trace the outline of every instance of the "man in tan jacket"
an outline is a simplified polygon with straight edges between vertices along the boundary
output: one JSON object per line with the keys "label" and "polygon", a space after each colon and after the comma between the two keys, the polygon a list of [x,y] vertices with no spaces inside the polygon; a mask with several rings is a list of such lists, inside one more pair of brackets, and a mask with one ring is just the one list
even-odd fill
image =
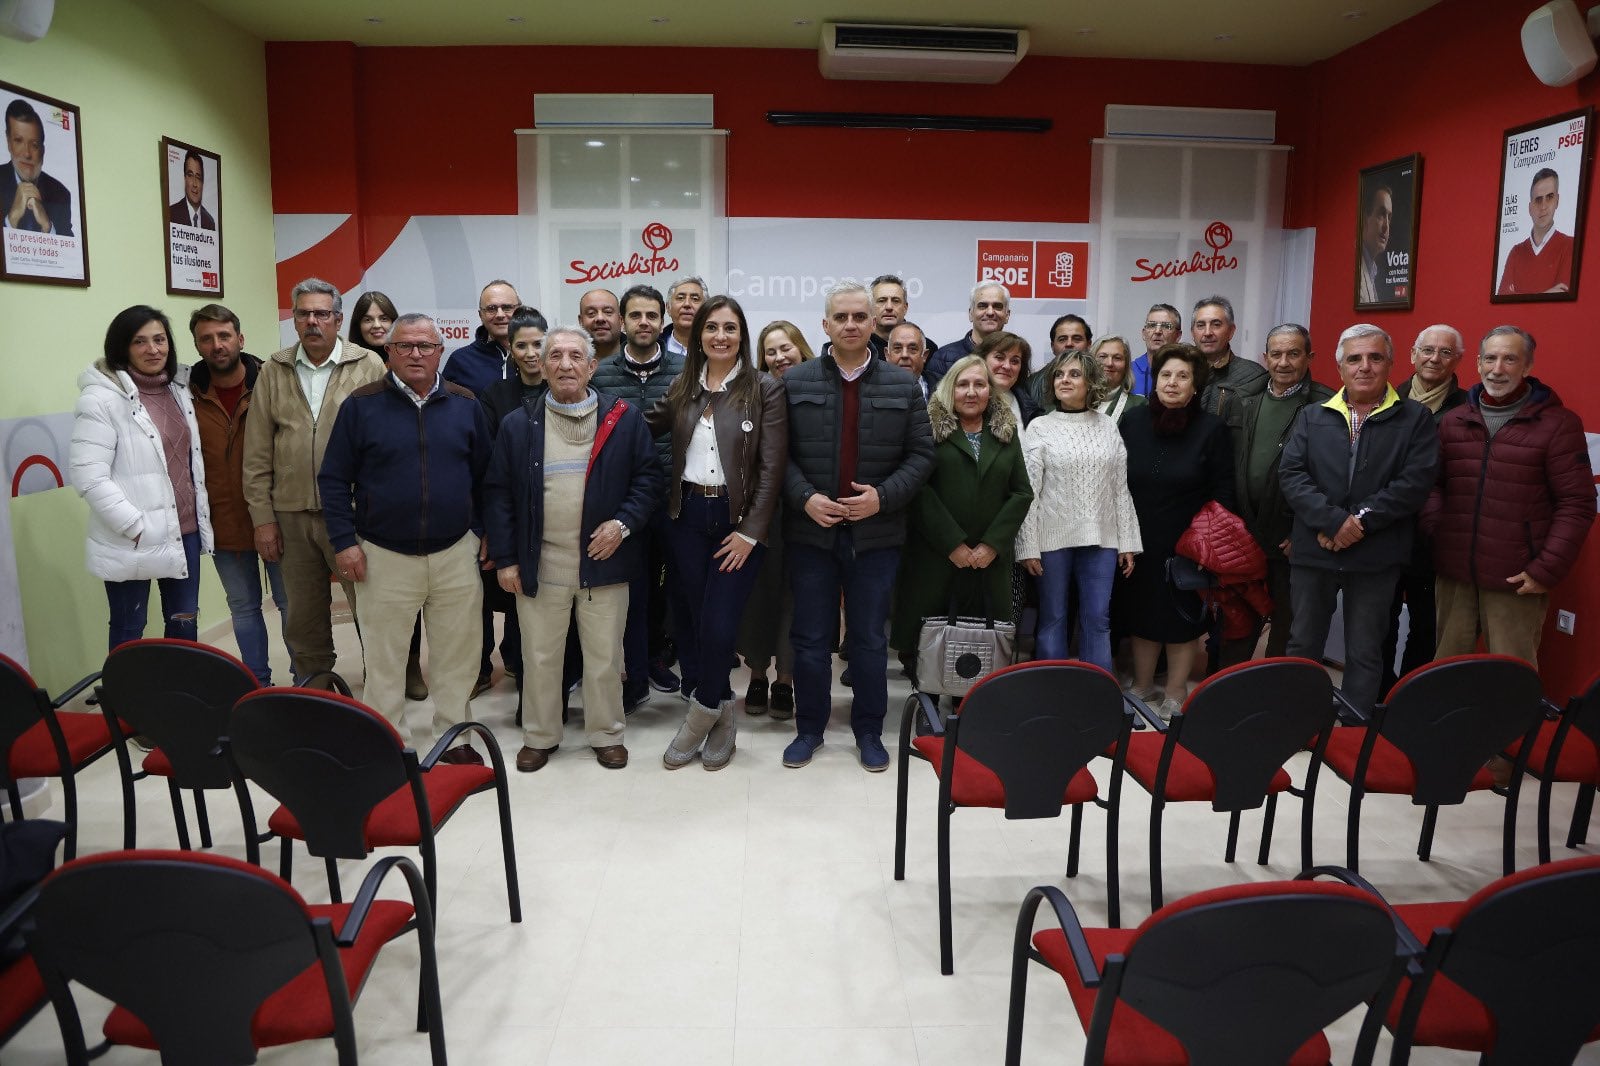
{"label": "man in tan jacket", "polygon": [[[334,285],[309,277],[292,290],[293,320],[300,343],[275,353],[263,364],[252,394],[252,413],[245,425],[244,488],[257,552],[268,562],[280,561],[289,606],[286,641],[294,650],[296,682],[333,669],[336,661],[331,622],[330,576],[336,573],[335,555],[327,536],[316,478],[340,403],[354,390],[381,378],[386,368],[375,352],[341,341],[342,297]],[[341,573],[340,578],[352,610],[355,605],[354,585]]]}

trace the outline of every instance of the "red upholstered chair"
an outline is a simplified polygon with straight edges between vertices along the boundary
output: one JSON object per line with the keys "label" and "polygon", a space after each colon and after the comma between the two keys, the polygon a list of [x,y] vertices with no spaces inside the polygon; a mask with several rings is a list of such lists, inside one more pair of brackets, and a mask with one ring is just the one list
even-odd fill
{"label": "red upholstered chair", "polygon": [[0,833],[10,861],[7,872],[8,881],[16,879],[0,896],[6,905],[0,909],[0,1047],[4,1046],[45,1004],[48,998],[42,979],[30,954],[20,950],[20,937],[30,921],[38,890],[32,876],[17,877],[16,864],[36,865],[35,877],[47,873],[52,865],[55,852],[69,829],[65,823],[41,820],[8,823]]}
{"label": "red upholstered chair", "polygon": [[[232,788],[232,774],[218,747],[234,703],[259,687],[254,675],[240,661],[218,649],[203,644],[177,639],[140,639],[123,644],[110,653],[103,668],[98,692],[108,723],[120,719],[132,733],[148,738],[153,744],[134,778],[152,776],[166,779],[180,847],[189,851],[190,841],[181,792],[191,789],[202,848],[212,844],[204,791]],[[125,792],[125,848],[136,846],[136,809]],[[119,753],[131,772],[131,759],[125,752]]]}
{"label": "red upholstered chair", "polygon": [[[1398,904],[1391,908],[1415,958],[1384,1022],[1395,1035],[1391,1066],[1404,1066],[1414,1045],[1478,1052],[1481,1066],[1519,1066],[1573,1062],[1583,1045],[1600,1039],[1600,857],[1590,856],[1529,868],[1493,882],[1463,902]],[[1376,891],[1348,871],[1313,870]]]}
{"label": "red upholstered chair", "polygon": [[[1109,920],[1119,924],[1117,829],[1122,772],[1121,753],[1134,717],[1113,676],[1097,667],[1076,661],[1033,661],[994,672],[972,687],[960,707],[941,723],[931,697],[914,692],[901,719],[896,822],[895,880],[904,880],[909,761],[914,758],[928,763],[937,776],[938,866],[941,973],[953,973],[950,867],[950,814],[963,807],[1003,808],[1007,819],[1058,817],[1065,806],[1072,810],[1067,877],[1077,876],[1083,804],[1092,802],[1107,810],[1107,876]],[[1102,799],[1088,762],[1115,747],[1107,796]],[[928,732],[912,739],[912,725],[920,715]]]}
{"label": "red upholstered chair", "polygon": [[[1485,764],[1519,740],[1532,740],[1543,718],[1542,688],[1536,670],[1523,660],[1501,655],[1465,655],[1438,660],[1405,674],[1390,691],[1386,702],[1375,707],[1367,728],[1338,728],[1329,733],[1324,754],[1325,764],[1351,785],[1347,837],[1347,867],[1358,870],[1360,814],[1364,796],[1369,793],[1408,795],[1414,804],[1426,807],[1418,848],[1418,858],[1428,861],[1439,806],[1463,803],[1468,792],[1492,790],[1495,784]],[[1503,832],[1503,868],[1509,874],[1514,868],[1516,810],[1527,747],[1520,748],[1506,797]],[[1362,721],[1367,718],[1335,691],[1348,714]]]}
{"label": "red upholstered chair", "polygon": [[[1319,664],[1299,657],[1250,661],[1213,674],[1194,690],[1169,723],[1164,723],[1140,703],[1134,702],[1154,730],[1128,736],[1125,772],[1152,795],[1150,826],[1151,909],[1163,906],[1161,852],[1164,807],[1171,802],[1210,802],[1214,810],[1231,815],[1224,861],[1235,862],[1241,811],[1265,807],[1258,863],[1267,864],[1278,794],[1287,791],[1301,798],[1301,870],[1312,866],[1312,815],[1323,741],[1335,721],[1331,679]],[[1284,763],[1305,748],[1313,749],[1303,788],[1295,788]]]}
{"label": "red upholstered chair", "polygon": [[[1160,909],[1135,930],[1083,928],[1066,896],[1050,885],[1030,890],[1022,905],[1015,934],[1006,1059],[1007,1066],[1020,1064],[1029,960],[1039,962],[1062,976],[1088,1040],[1084,1063],[1159,1066],[1326,1066],[1332,1059],[1323,1028],[1364,1002],[1389,1003],[1408,956],[1397,953],[1397,932],[1380,898],[1356,888],[1339,884],[1293,881],[1240,884],[1198,893]],[[1382,1007],[1368,1012],[1351,1062],[1371,1063]],[[1036,911],[1048,900],[1057,924],[1034,933]]]}
{"label": "red upholstered chair", "polygon": [[1571,782],[1579,785],[1566,845],[1571,849],[1586,841],[1596,788],[1600,783],[1600,676],[1596,676],[1581,695],[1571,697],[1556,719],[1542,722],[1527,757],[1526,770],[1540,781],[1538,808],[1539,862],[1551,862],[1549,838],[1550,806],[1553,783]]}
{"label": "red upholstered chair", "polygon": [[[435,835],[466,798],[491,791],[497,796],[510,918],[522,921],[504,761],[492,733],[479,722],[466,722],[450,727],[421,761],[386,719],[355,699],[329,691],[273,687],[250,692],[233,707],[224,748],[236,764],[235,787],[247,820],[249,857],[258,860],[247,778],[280,802],[267,824],[282,840],[281,877],[290,880],[293,839],[302,840],[311,854],[325,859],[332,900],[339,901],[337,859],[362,859],[380,846],[419,847],[429,900],[436,905],[438,880]],[[468,731],[484,735],[491,766],[441,763],[438,758]]]}
{"label": "red upholstered chair", "polygon": [[[102,1029],[109,1043],[159,1050],[164,1066],[239,1066],[256,1062],[259,1048],[333,1037],[341,1065],[356,1063],[357,1043],[351,1010],[381,948],[398,936],[415,928],[420,946],[419,1029],[429,1032],[433,1063],[443,1066],[446,1058],[432,919],[420,873],[407,858],[391,855],[373,866],[352,904],[308,905],[289,884],[256,866],[221,855],[178,851],[119,851],[92,856],[63,866],[41,886],[28,941],[56,1011],[69,1065],[90,1061],[70,984],[75,982],[116,1003]],[[382,881],[397,867],[406,880],[410,901],[375,898]]]}
{"label": "red upholstered chair", "polygon": [[[28,778],[59,778],[62,782],[65,821],[68,826],[64,856],[70,860],[76,853],[78,823],[76,773],[117,748],[108,721],[98,713],[62,712],[63,708],[100,678],[99,671],[84,678],[53,699],[36,683],[26,669],[10,658],[0,655],[0,785],[6,789],[14,818],[24,817],[18,781]],[[132,805],[131,780],[124,774],[122,782],[125,810]]]}

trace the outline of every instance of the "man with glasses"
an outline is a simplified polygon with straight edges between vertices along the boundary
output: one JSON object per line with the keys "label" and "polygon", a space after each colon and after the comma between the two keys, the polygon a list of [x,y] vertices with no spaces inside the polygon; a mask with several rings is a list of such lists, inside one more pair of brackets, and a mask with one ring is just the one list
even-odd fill
{"label": "man with glasses", "polygon": [[940,347],[928,361],[924,372],[935,386],[954,363],[970,354],[985,337],[1004,329],[1009,322],[1010,313],[1008,289],[996,282],[985,281],[972,288],[968,314],[973,328],[958,340]]}
{"label": "man with glasses", "polygon": [[1151,358],[1162,346],[1179,341],[1181,334],[1181,317],[1176,308],[1169,304],[1159,303],[1152,305],[1146,315],[1141,332],[1146,348],[1146,352],[1133,360],[1130,366],[1132,394],[1149,398],[1152,391]]}
{"label": "man with glasses", "polygon": [[[480,490],[492,446],[486,411],[469,390],[443,380],[438,370],[443,339],[431,317],[414,313],[400,316],[387,336],[388,374],[352,392],[336,419],[317,478],[326,509],[328,534],[341,578],[362,585],[359,612],[367,669],[363,699],[412,741],[404,719],[406,666],[415,616],[421,609],[429,643],[434,737],[469,717],[482,594],[479,565],[488,557],[481,519]],[[482,757],[466,741],[444,752],[441,762],[482,765]]]}
{"label": "man with glasses", "polygon": [[[337,570],[326,530],[316,475],[340,405],[353,391],[382,377],[385,365],[375,352],[341,342],[342,298],[336,287],[318,278],[306,278],[292,289],[293,321],[300,342],[273,354],[262,366],[251,395],[251,415],[245,422],[243,489],[254,530],[255,551],[268,563],[280,562],[289,608],[284,640],[295,651],[296,682],[334,669],[336,658],[332,631],[329,579]],[[352,611],[356,604],[354,584],[341,577]]]}
{"label": "man with glasses", "polygon": [[[1387,692],[1399,676],[1433,660],[1437,641],[1434,564],[1431,539],[1419,528],[1414,543],[1412,558],[1403,571],[1393,599],[1383,651],[1383,692]],[[1467,401],[1467,393],[1457,381],[1456,372],[1463,346],[1462,335],[1451,325],[1439,323],[1421,330],[1411,351],[1412,376],[1397,387],[1398,396],[1419,402],[1431,412],[1436,428],[1447,413]],[[1398,671],[1394,663],[1399,645],[1399,622],[1402,605],[1408,606],[1408,634]]]}
{"label": "man with glasses", "polygon": [[478,308],[481,325],[477,328],[473,342],[452,351],[443,367],[444,379],[464,387],[476,395],[482,393],[492,382],[516,377],[517,371],[510,355],[509,328],[512,315],[521,302],[514,287],[508,281],[497,279],[487,284],[480,293]]}

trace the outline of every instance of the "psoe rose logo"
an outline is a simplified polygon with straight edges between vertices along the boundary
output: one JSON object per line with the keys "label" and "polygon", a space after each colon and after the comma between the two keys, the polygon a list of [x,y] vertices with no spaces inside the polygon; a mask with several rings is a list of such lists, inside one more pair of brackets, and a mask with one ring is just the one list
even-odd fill
{"label": "psoe rose logo", "polygon": [[1225,250],[1231,245],[1233,237],[1231,227],[1217,219],[1204,230],[1203,241],[1210,250],[1210,255],[1196,249],[1188,258],[1175,258],[1164,261],[1153,261],[1147,258],[1140,258],[1135,261],[1135,272],[1129,277],[1132,282],[1143,282],[1186,275],[1192,273],[1210,273],[1238,269],[1238,257],[1226,254]]}
{"label": "psoe rose logo", "polygon": [[580,285],[637,275],[652,275],[679,270],[679,259],[661,255],[672,244],[673,234],[669,227],[660,222],[651,222],[644,227],[639,238],[647,253],[632,252],[627,259],[618,259],[592,264],[580,259],[569,261],[570,275],[563,280],[570,285]]}

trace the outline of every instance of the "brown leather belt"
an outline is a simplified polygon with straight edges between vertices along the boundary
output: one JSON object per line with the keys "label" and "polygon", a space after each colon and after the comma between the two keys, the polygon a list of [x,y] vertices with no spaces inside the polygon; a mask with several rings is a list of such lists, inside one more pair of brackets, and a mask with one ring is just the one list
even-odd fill
{"label": "brown leather belt", "polygon": [[684,480],[681,484],[684,495],[700,496],[706,498],[720,498],[728,496],[728,487],[724,485],[703,485]]}

